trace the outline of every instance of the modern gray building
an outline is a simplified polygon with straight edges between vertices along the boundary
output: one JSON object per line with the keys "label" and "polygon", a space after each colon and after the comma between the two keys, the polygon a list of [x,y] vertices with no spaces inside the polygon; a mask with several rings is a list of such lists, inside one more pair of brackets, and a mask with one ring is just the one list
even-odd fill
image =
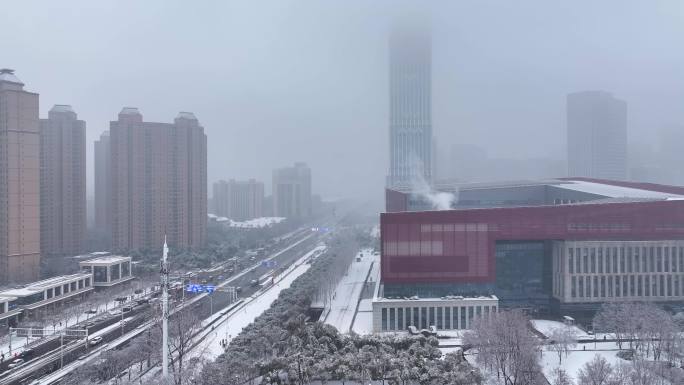
{"label": "modern gray building", "polygon": [[567,95],[567,146],[568,174],[572,177],[588,177],[602,179],[627,180],[627,105],[625,101],[617,99],[610,93],[602,91],[585,91]]}
{"label": "modern gray building", "polygon": [[390,93],[390,167],[386,185],[391,186],[411,184],[418,178],[422,178],[429,183],[432,179],[433,162],[432,155],[431,83],[431,34],[427,25],[419,23],[403,23],[394,26],[389,39]]}

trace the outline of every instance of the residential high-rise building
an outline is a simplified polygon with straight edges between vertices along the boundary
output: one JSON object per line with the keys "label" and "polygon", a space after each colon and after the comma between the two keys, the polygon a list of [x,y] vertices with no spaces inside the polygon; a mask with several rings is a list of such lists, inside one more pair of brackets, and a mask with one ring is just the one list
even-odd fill
{"label": "residential high-rise building", "polygon": [[94,179],[95,201],[95,229],[102,234],[111,234],[111,206],[112,202],[111,191],[111,181],[112,177],[111,172],[110,139],[109,131],[105,131],[94,143]]}
{"label": "residential high-rise building", "polygon": [[49,111],[48,118],[40,120],[40,157],[41,249],[44,256],[77,255],[84,251],[86,231],[86,183],[85,122],[77,119],[77,115],[70,105],[56,105]]}
{"label": "residential high-rise building", "polygon": [[432,179],[433,164],[432,151],[431,86],[431,34],[428,27],[417,23],[397,25],[393,28],[389,39],[390,89],[390,167],[387,183],[390,186],[410,184],[422,179],[429,183]]}
{"label": "residential high-rise building", "polygon": [[627,180],[627,102],[615,98],[612,94],[602,91],[585,91],[567,95],[567,148],[568,174],[572,177],[589,177],[602,179]]}
{"label": "residential high-rise building", "polygon": [[231,179],[227,182],[223,180],[214,183],[212,200],[213,204],[213,214],[240,221],[263,217],[264,184],[253,179],[245,181],[236,181]]}
{"label": "residential high-rise building", "polygon": [[126,107],[119,113],[118,120],[110,123],[111,179],[111,200],[112,248],[129,250],[159,248],[166,235],[169,246],[182,249],[199,249],[205,247],[207,219],[207,172],[206,135],[193,113],[181,112],[172,123],[145,122],[137,108]]}
{"label": "residential high-rise building", "polygon": [[40,243],[40,141],[39,118],[39,94],[28,92],[23,89],[24,84],[14,75],[14,71],[9,69],[0,69],[0,284],[12,282],[29,282],[39,279],[41,254]]}
{"label": "residential high-rise building", "polygon": [[297,219],[301,219],[310,217],[312,213],[311,198],[311,169],[304,163],[298,162],[292,167],[277,169],[273,171],[272,195],[273,215],[279,217],[283,217]]}

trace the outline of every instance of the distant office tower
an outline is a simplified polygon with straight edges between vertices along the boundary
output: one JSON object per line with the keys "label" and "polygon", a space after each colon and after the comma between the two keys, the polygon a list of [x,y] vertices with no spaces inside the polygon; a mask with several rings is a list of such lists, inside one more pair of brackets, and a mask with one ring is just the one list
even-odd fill
{"label": "distant office tower", "polygon": [[40,160],[39,95],[22,90],[24,85],[14,74],[14,70],[0,69],[0,284],[11,282],[28,282],[38,280],[40,273]]}
{"label": "distant office tower", "polygon": [[95,229],[102,234],[111,234],[111,206],[112,202],[111,193],[111,166],[110,141],[109,130],[101,134],[99,140],[94,141],[94,179],[95,201]]}
{"label": "distant office tower", "polygon": [[231,180],[227,182],[222,180],[214,183],[213,188],[213,214],[239,221],[263,217],[264,184],[253,179],[246,181],[239,181]]}
{"label": "distant office tower", "polygon": [[145,122],[137,108],[127,107],[120,112],[117,121],[110,122],[111,180],[112,245],[114,249],[158,249],[167,235],[169,246],[184,249],[197,249],[205,247],[207,219],[207,169],[206,136],[193,113],[181,112],[172,123],[161,123]]}
{"label": "distant office tower", "polygon": [[604,179],[621,180],[627,180],[627,107],[626,102],[615,98],[608,92],[598,91],[587,91],[567,95],[567,148],[568,172],[570,177],[588,177]]}
{"label": "distant office tower", "polygon": [[273,171],[272,196],[272,200],[274,216],[299,219],[310,217],[312,212],[311,201],[311,169],[304,163],[298,162],[292,167],[277,169]]}
{"label": "distant office tower", "polygon": [[85,122],[77,119],[77,115],[70,105],[56,105],[49,111],[48,119],[40,119],[41,179],[40,185],[41,219],[41,249],[44,256],[78,255],[84,251],[86,231],[86,183]]}
{"label": "distant office tower", "polygon": [[432,131],[431,108],[431,33],[425,25],[398,25],[392,30],[389,42],[390,59],[390,168],[387,180],[388,186],[411,184],[421,177],[430,183],[432,177]]}

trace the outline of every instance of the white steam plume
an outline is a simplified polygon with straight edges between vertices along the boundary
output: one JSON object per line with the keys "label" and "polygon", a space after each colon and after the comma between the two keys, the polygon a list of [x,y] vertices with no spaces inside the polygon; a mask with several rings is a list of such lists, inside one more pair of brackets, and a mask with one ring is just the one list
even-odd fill
{"label": "white steam plume", "polygon": [[413,152],[410,157],[411,161],[410,169],[411,171],[411,186],[413,194],[423,197],[432,205],[433,209],[440,210],[448,210],[452,208],[452,204],[456,201],[457,196],[452,193],[435,191],[426,180],[424,176],[424,170],[423,163]]}

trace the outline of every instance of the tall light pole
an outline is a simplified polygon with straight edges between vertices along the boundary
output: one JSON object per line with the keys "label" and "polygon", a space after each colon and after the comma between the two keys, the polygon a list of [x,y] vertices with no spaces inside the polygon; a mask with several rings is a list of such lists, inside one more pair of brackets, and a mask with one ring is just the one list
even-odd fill
{"label": "tall light pole", "polygon": [[169,315],[168,306],[168,263],[167,259],[168,249],[165,236],[163,248],[163,252],[160,272],[161,276],[162,304],[162,375],[164,379],[168,379],[168,313]]}

